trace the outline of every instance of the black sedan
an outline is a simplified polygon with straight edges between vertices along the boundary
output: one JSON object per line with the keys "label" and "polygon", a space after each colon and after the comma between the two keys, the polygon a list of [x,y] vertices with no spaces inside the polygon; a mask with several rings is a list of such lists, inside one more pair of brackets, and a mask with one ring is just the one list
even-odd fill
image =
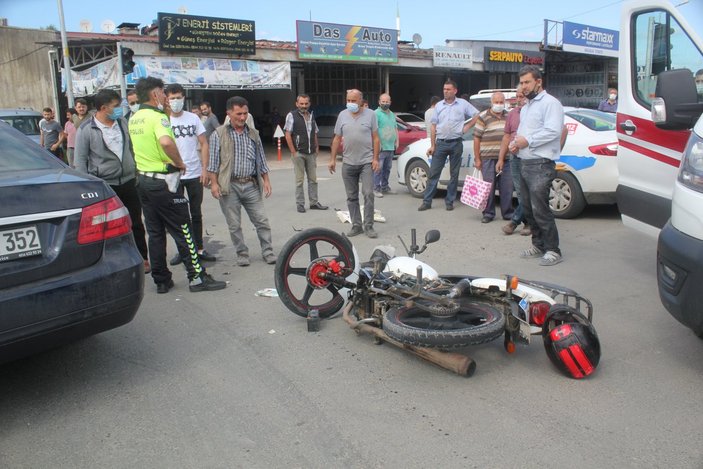
{"label": "black sedan", "polygon": [[144,282],[143,261],[134,243],[128,211],[109,186],[99,179],[77,173],[23,135],[0,121],[0,364],[52,347],[123,325],[132,320],[142,300]]}

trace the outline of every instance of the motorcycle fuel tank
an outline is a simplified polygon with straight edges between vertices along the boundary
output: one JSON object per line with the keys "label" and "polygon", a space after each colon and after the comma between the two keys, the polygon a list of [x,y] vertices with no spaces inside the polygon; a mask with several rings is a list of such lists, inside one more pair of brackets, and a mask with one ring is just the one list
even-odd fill
{"label": "motorcycle fuel tank", "polygon": [[417,276],[417,266],[422,266],[422,274],[423,280],[437,280],[439,276],[438,272],[426,263],[410,257],[396,257],[389,260],[383,272],[388,272],[396,276],[400,276],[404,274],[412,276]]}

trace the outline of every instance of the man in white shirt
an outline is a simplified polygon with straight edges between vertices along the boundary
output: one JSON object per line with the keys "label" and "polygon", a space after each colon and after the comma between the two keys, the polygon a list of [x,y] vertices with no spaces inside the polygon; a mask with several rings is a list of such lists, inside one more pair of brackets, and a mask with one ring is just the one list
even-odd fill
{"label": "man in white shirt", "polygon": [[[179,180],[188,196],[193,236],[199,258],[204,261],[214,261],[217,259],[204,249],[202,213],[203,186],[209,181],[206,170],[209,157],[209,147],[206,135],[206,130],[201,120],[197,115],[184,110],[185,91],[181,85],[173,84],[166,88],[166,92],[170,113],[171,126],[174,134],[177,147],[186,167],[185,171]],[[176,254],[170,261],[170,265],[176,265],[182,262],[180,254]]]}

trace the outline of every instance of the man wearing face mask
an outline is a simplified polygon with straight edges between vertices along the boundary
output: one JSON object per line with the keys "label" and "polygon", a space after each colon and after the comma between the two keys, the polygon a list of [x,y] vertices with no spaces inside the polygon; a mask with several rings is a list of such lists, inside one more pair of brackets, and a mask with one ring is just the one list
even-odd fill
{"label": "man wearing face mask", "polygon": [[[365,232],[369,238],[376,238],[377,234],[373,228],[374,214],[373,173],[379,171],[379,153],[380,145],[377,120],[375,113],[368,108],[362,107],[363,96],[360,90],[352,89],[347,91],[346,98],[346,109],[340,112],[335,125],[333,142],[331,148],[331,157],[328,169],[333,174],[336,169],[337,152],[343,137],[344,139],[342,177],[345,187],[348,207],[352,225],[351,231],[346,234],[351,237]],[[364,203],[364,211],[363,224],[359,202],[359,186],[360,182]]]}
{"label": "man wearing face mask", "polygon": [[615,113],[617,112],[617,88],[608,88],[608,98],[601,101],[597,109],[604,112]]}
{"label": "man wearing face mask", "polygon": [[697,91],[699,98],[703,99],[703,69],[699,69],[696,73],[694,77],[695,82]]}
{"label": "man wearing face mask", "polygon": [[145,273],[150,272],[144,226],[142,220],[142,209],[136,186],[136,168],[126,120],[122,118],[123,111],[119,94],[112,90],[100,90],[95,96],[96,113],[77,130],[74,153],[74,166],[77,170],[100,178],[110,185],[129,212],[132,223],[132,229],[136,245],[144,261]]}
{"label": "man wearing face mask", "polygon": [[[185,91],[180,84],[171,84],[166,89],[170,113],[170,121],[178,149],[186,167],[185,173],[181,176],[180,181],[188,197],[193,236],[199,258],[204,261],[213,261],[217,259],[204,249],[202,212],[201,208],[203,197],[203,186],[210,182],[206,171],[209,155],[208,143],[205,134],[205,129],[199,117],[194,114],[184,110]],[[170,265],[178,265],[183,261],[178,253],[170,261]]]}
{"label": "man wearing face mask", "polygon": [[139,79],[135,87],[141,108],[130,118],[129,131],[133,145],[138,175],[138,190],[144,213],[147,231],[149,235],[149,249],[152,271],[152,277],[157,287],[157,293],[167,293],[174,285],[166,260],[166,230],[171,235],[186,268],[191,292],[219,290],[226,287],[226,283],[214,280],[205,270],[200,261],[190,228],[190,216],[188,208],[188,201],[184,196],[182,184],[173,186],[166,182],[172,179],[166,175],[176,171],[185,171],[186,167],[179,153],[169,118],[163,111],[166,100],[163,80],[152,77]]}
{"label": "man wearing face mask", "polygon": [[498,187],[500,196],[501,214],[504,220],[511,220],[514,210],[512,203],[513,183],[510,167],[504,167],[501,172],[496,169],[500,151],[500,146],[504,133],[506,123],[505,98],[503,92],[494,92],[491,97],[491,107],[480,113],[474,128],[474,166],[481,171],[484,181],[492,182],[491,194],[483,212],[482,223],[489,223],[495,218],[495,187]]}
{"label": "man wearing face mask", "polygon": [[136,91],[132,90],[129,90],[126,96],[129,110],[124,117],[128,123],[131,116],[139,110],[139,105],[137,97]]}
{"label": "man wearing face mask", "polygon": [[551,266],[562,262],[562,255],[559,246],[559,236],[553,213],[549,205],[549,194],[552,183],[556,175],[555,160],[560,157],[561,139],[564,128],[564,112],[561,103],[543,89],[541,71],[537,66],[526,65],[519,72],[521,89],[528,101],[521,109],[519,126],[515,137],[507,149],[521,159],[521,193],[524,204],[523,208],[527,222],[532,231],[532,246],[519,255],[523,258],[541,258],[539,264],[543,266]]}
{"label": "man wearing face mask", "polygon": [[374,173],[374,196],[382,198],[384,194],[392,194],[389,184],[389,178],[392,166],[393,155],[398,147],[399,143],[398,129],[395,114],[390,110],[391,102],[391,98],[389,94],[385,93],[379,97],[379,106],[375,111],[378,124],[378,128],[380,143],[380,152],[379,156],[380,168],[378,172]]}
{"label": "man wearing face mask", "polygon": [[308,182],[308,196],[311,210],[325,210],[329,209],[318,201],[318,186],[316,173],[318,145],[317,137],[318,129],[312,113],[308,111],[310,106],[310,99],[308,95],[302,94],[296,98],[296,106],[297,110],[289,112],[286,117],[284,126],[286,142],[290,151],[295,173],[295,193],[297,212],[302,213],[306,212],[303,186],[305,174],[307,174]]}

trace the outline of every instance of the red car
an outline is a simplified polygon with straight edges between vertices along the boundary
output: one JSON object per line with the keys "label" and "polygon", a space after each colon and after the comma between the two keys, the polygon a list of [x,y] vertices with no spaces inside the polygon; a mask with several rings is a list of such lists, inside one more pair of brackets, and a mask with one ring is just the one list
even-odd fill
{"label": "red car", "polygon": [[399,118],[396,118],[396,122],[398,130],[399,141],[399,145],[395,152],[396,156],[400,154],[405,150],[407,146],[414,142],[427,137],[426,131],[418,128],[405,122]]}

